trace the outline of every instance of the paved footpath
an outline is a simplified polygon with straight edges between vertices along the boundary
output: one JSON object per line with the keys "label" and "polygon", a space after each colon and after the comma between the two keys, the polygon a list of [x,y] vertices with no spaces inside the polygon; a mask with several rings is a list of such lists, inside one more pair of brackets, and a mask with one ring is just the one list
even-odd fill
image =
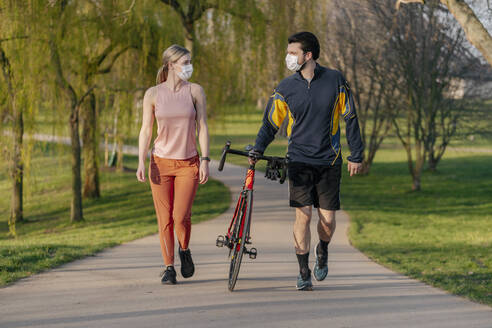
{"label": "paved footpath", "polygon": [[[58,268],[20,281],[8,287],[0,289],[0,327],[203,327],[416,327],[420,328],[431,327],[492,327],[492,308],[476,304],[392,272],[374,263],[349,245],[346,235],[348,220],[346,213],[341,210],[337,215],[337,231],[330,247],[329,267],[330,273],[324,282],[315,282],[315,291],[301,292],[295,290],[295,279],[298,268],[292,245],[293,211],[287,207],[287,186],[265,180],[260,172],[256,178],[255,205],[252,230],[253,244],[258,250],[257,260],[244,259],[235,292],[231,293],[227,288],[228,261],[226,251],[215,246],[216,235],[224,233],[232,210],[216,219],[193,226],[191,249],[196,265],[195,276],[187,280],[181,278],[177,267],[179,284],[175,286],[160,285],[159,271],[162,262],[157,234],[103,251],[95,256],[69,263]],[[218,173],[214,162],[210,173],[231,188],[235,200],[244,175],[244,169],[227,164],[223,172]],[[314,219],[311,231],[316,231]]]}

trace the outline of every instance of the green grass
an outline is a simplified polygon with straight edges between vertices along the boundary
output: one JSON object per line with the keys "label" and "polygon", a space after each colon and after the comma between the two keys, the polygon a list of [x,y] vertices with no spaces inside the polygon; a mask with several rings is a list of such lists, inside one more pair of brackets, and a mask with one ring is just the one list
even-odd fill
{"label": "green grass", "polygon": [[353,178],[343,176],[342,191],[342,206],[351,216],[350,237],[352,244],[377,262],[394,270],[432,285],[485,304],[492,305],[492,172],[489,167],[492,160],[490,155],[465,154],[449,151],[440,164],[436,173],[425,172],[422,178],[422,192],[410,192],[411,184],[403,152],[384,150],[380,152],[369,176]]}
{"label": "green grass", "polygon": [[[26,222],[17,224],[17,238],[8,237],[8,217],[10,184],[6,175],[7,169],[3,162],[0,171],[0,193],[5,196],[0,199],[0,285],[8,284],[18,279],[72,260],[93,254],[105,248],[136,239],[157,232],[157,224],[149,185],[137,182],[134,172],[115,172],[101,171],[101,179],[102,197],[97,200],[84,200],[84,222],[75,224],[69,223],[71,194],[70,183],[70,161],[65,148],[65,154],[59,154],[60,147],[37,142],[33,159],[30,179],[25,183],[28,191],[24,201],[25,205],[24,210]],[[195,223],[216,217],[228,208],[230,200],[229,192],[223,184],[211,179],[207,184],[199,187],[193,208],[192,222]],[[137,161],[136,157],[125,157],[125,167],[136,169]]]}
{"label": "green grass", "polygon": [[[344,166],[342,181],[342,206],[351,216],[350,240],[359,249],[376,261],[394,270],[448,291],[492,306],[492,172],[490,165],[492,158],[490,154],[470,153],[448,150],[436,173],[424,172],[422,179],[422,192],[411,192],[411,180],[407,167],[405,154],[396,138],[389,138],[378,154],[369,176],[348,177]],[[234,148],[241,148],[253,142],[261,121],[261,113],[236,114],[225,118],[225,124],[211,124],[211,155],[218,159],[225,140],[231,140]],[[285,139],[275,140],[267,150],[267,154],[284,155],[288,143]],[[479,145],[466,139],[455,142],[464,147],[492,148],[490,141],[481,140]],[[245,166],[247,161],[241,157],[230,156],[227,160]],[[346,159],[348,147],[344,144],[344,154]]]}
{"label": "green grass", "polygon": [[[376,261],[394,270],[454,293],[492,306],[492,171],[490,167],[492,156],[486,153],[470,153],[448,150],[436,173],[424,172],[422,179],[422,192],[411,192],[411,181],[404,152],[395,137],[390,137],[377,155],[370,176],[347,177],[344,167],[342,182],[342,206],[351,216],[350,240],[358,248]],[[136,224],[131,212],[133,202],[127,203],[127,196],[113,187],[103,191],[104,196],[115,198],[86,203],[86,218],[93,217],[95,226],[101,227],[99,233],[92,230],[89,221],[76,229],[67,223],[69,207],[54,206],[53,197],[60,194],[68,200],[70,190],[56,191],[68,177],[55,175],[55,166],[50,168],[44,182],[37,182],[39,190],[33,193],[47,202],[42,211],[37,207],[25,210],[30,221],[38,220],[40,229],[28,230],[32,223],[20,225],[18,232],[45,240],[36,247],[28,244],[29,237],[18,241],[4,238],[0,240],[1,253],[0,261],[5,261],[5,252],[14,252],[15,247],[5,248],[4,243],[18,243],[19,250],[23,247],[30,250],[25,256],[39,262],[53,261],[63,247],[67,248],[65,257],[74,257],[58,261],[61,263],[82,255],[76,240],[80,235],[104,234],[104,224],[119,226],[118,220],[99,216],[98,205],[102,209],[116,201],[128,207],[121,210],[126,232],[120,234],[128,240],[156,231],[154,215],[149,190],[145,185],[134,184],[134,174],[108,173],[103,174],[103,186],[120,186],[122,190],[135,190],[135,196],[150,203],[135,210],[146,214],[138,217],[146,224]],[[230,114],[224,116],[222,121],[210,121],[211,155],[217,160],[226,140],[232,141],[232,148],[241,149],[246,145],[254,143],[262,115],[260,111],[248,110],[242,113],[232,108]],[[457,140],[450,146],[492,149],[492,143],[487,139],[481,138],[473,141],[467,139]],[[284,155],[287,147],[286,139],[278,139],[267,150],[267,155]],[[205,208],[201,212],[195,207],[195,219],[208,217],[213,209]],[[218,198],[214,201],[220,202],[223,195],[219,185],[207,184]],[[229,155],[228,162],[246,165],[246,158]],[[110,237],[104,238],[106,247],[116,243]],[[8,200],[0,199],[1,208],[8,208]],[[228,205],[228,198],[222,207],[215,205],[217,213]],[[4,195],[7,191],[4,183],[0,182],[0,190]],[[128,138],[128,143],[136,144],[137,138]],[[15,253],[12,261],[23,263]],[[129,158],[130,163],[135,167],[135,159]],[[45,159],[48,164],[57,164],[51,160]],[[0,181],[6,180],[5,175],[0,175]],[[83,245],[81,250],[88,250],[89,246]],[[55,248],[50,248],[56,239]],[[142,232],[144,225],[148,231]],[[53,188],[46,188],[51,183]]]}

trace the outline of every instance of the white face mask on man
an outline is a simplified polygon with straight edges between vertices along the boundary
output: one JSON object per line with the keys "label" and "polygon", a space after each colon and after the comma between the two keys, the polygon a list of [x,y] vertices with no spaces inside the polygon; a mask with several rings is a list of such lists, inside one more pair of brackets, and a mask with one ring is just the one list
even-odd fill
{"label": "white face mask on man", "polygon": [[192,63],[187,65],[181,65],[181,71],[176,73],[181,80],[185,81],[192,77],[193,69]]}
{"label": "white face mask on man", "polygon": [[304,64],[298,64],[298,56],[296,56],[291,54],[287,54],[285,60],[287,68],[292,71],[296,72],[300,70]]}

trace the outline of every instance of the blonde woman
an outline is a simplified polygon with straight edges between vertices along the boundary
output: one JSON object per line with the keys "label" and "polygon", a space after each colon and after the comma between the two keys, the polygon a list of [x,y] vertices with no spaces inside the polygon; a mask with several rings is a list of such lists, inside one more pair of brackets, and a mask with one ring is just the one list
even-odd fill
{"label": "blonde woman", "polygon": [[[176,273],[174,267],[174,230],[179,244],[179,254],[181,265],[181,273],[184,278],[190,278],[194,273],[194,264],[188,247],[191,233],[191,209],[198,185],[207,183],[209,173],[209,141],[206,114],[206,99],[202,86],[186,81],[191,77],[193,70],[190,53],[187,49],[177,45],[172,45],[162,53],[162,65],[157,75],[156,86],[149,88],[145,94],[143,104],[143,121],[139,136],[139,165],[136,173],[138,181],[145,182],[145,162],[152,135],[154,120],[157,120],[157,135],[152,147],[149,171],[149,177],[158,224],[161,249],[165,268],[160,281],[164,284],[177,284]],[[199,158],[196,143],[196,131],[198,136],[202,157]]]}

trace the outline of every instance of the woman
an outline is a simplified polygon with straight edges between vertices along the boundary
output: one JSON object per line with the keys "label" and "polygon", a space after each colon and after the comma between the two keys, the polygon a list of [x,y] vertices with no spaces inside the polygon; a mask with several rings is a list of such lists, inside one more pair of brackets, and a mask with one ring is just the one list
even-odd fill
{"label": "woman", "polygon": [[[139,138],[139,163],[136,175],[139,182],[145,182],[145,162],[152,134],[154,117],[157,121],[157,135],[152,148],[149,172],[150,183],[158,222],[160,243],[165,268],[160,281],[164,284],[177,284],[174,266],[174,229],[179,243],[179,255],[181,263],[181,273],[184,278],[190,278],[194,272],[194,266],[188,245],[191,231],[191,209],[198,185],[207,183],[209,173],[209,141],[206,117],[206,98],[202,87],[198,84],[187,82],[193,72],[190,51],[178,45],[173,45],[164,51],[162,58],[163,65],[159,70],[155,86],[148,89],[145,94],[143,104],[143,120]],[[202,156],[199,159],[196,144],[196,133],[197,129]]]}

